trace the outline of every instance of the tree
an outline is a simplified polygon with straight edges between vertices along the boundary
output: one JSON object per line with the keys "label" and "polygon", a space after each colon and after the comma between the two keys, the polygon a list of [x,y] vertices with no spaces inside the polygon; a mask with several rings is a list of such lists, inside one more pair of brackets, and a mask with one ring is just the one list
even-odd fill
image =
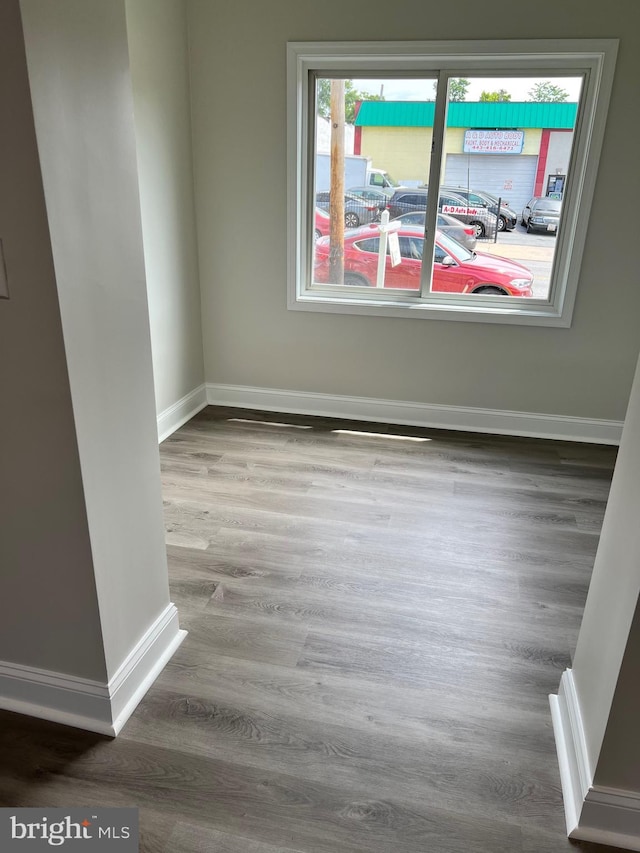
{"label": "tree", "polygon": [[[351,80],[344,80],[345,114],[345,121],[352,124],[355,120],[355,108],[357,102],[366,100],[373,101],[380,101],[385,99],[382,95],[375,95],[364,92],[360,92],[355,89]],[[317,113],[324,118],[330,119],[331,114],[330,99],[331,83],[330,79],[323,78],[319,78],[317,82]]]}
{"label": "tree", "polygon": [[542,81],[535,84],[528,92],[528,100],[536,102],[563,102],[567,100],[568,96],[568,92],[558,86],[553,84],[549,81]]}
{"label": "tree", "polygon": [[464,101],[470,84],[469,80],[465,78],[452,78],[449,83],[449,100],[452,102]]}
{"label": "tree", "polygon": [[491,92],[483,90],[479,98],[480,102],[507,102],[511,101],[511,95],[504,89],[499,89],[501,90]]}
{"label": "tree", "polygon": [[[464,101],[470,84],[469,80],[465,78],[451,78],[449,82],[449,101]],[[438,85],[435,80],[433,83],[434,97],[437,92]]]}

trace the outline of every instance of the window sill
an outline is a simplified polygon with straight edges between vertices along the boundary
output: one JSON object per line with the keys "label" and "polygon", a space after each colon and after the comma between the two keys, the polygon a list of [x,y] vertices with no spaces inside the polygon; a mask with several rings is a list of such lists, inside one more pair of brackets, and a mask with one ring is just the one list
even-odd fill
{"label": "window sill", "polygon": [[360,295],[358,298],[338,297],[331,293],[309,292],[290,299],[288,306],[290,310],[368,316],[398,317],[430,320],[542,326],[569,328],[571,319],[563,315],[552,305],[544,300],[527,300],[526,308],[511,301],[503,306],[497,305],[495,301],[474,305],[468,303],[457,305],[449,301],[438,303],[422,303],[390,299],[365,300]]}

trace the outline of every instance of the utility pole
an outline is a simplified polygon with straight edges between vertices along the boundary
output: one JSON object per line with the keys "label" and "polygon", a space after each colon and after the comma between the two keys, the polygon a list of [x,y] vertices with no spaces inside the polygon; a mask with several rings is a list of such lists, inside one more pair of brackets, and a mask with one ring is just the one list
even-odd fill
{"label": "utility pole", "polygon": [[329,261],[330,273],[329,282],[336,284],[344,284],[344,180],[345,166],[344,143],[345,107],[344,98],[344,80],[331,79],[330,88],[331,136],[330,211],[330,252]]}

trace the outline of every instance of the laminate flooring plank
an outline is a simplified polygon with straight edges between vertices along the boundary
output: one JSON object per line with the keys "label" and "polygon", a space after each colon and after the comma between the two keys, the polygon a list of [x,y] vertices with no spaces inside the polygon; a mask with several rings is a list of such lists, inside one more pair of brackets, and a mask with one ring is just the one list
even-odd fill
{"label": "laminate flooring plank", "polygon": [[203,611],[209,601],[219,587],[219,583],[202,577],[184,577],[180,579],[174,576],[171,587],[171,599],[178,609],[180,614],[181,627],[185,627],[185,618],[194,616]]}
{"label": "laminate flooring plank", "polygon": [[189,481],[205,486],[214,476],[217,486],[225,485],[230,489],[236,488],[273,489],[301,493],[307,492],[311,484],[311,475],[299,474],[283,475],[283,465],[272,464],[269,468],[250,465],[245,461],[235,464],[229,463],[228,454],[221,457],[221,461],[214,465],[199,464],[195,461],[183,460],[171,461],[164,457],[160,467],[165,483],[185,484]]}
{"label": "laminate flooring plank", "polygon": [[[339,638],[316,631],[310,631],[297,665],[318,673],[329,672],[353,673],[361,677],[387,684],[390,690],[397,685],[418,687],[422,689],[446,689],[456,693],[462,702],[472,703],[487,690],[503,694],[504,701],[523,707],[545,708],[548,695],[556,690],[563,669],[529,662],[512,654],[506,654],[500,659],[467,648],[457,649],[450,646],[434,647],[408,642],[390,644],[370,637],[360,637],[346,648]],[[570,663],[568,648],[565,653],[559,653],[556,659],[567,667]]]}
{"label": "laminate flooring plank", "polygon": [[303,540],[312,548],[314,541],[324,548],[332,543],[341,544],[348,535],[378,531],[387,524],[387,519],[379,520],[373,512],[368,518],[355,520],[351,514],[345,517],[325,518],[293,515],[256,508],[252,509],[237,506],[233,507],[221,502],[198,503],[178,500],[166,500],[164,507],[166,530],[184,530],[188,535],[190,528],[198,535],[206,537],[210,547],[229,530],[250,534],[285,537],[291,540]]}
{"label": "laminate flooring plank", "polygon": [[593,492],[590,486],[589,493],[576,493],[575,482],[566,483],[560,478],[554,478],[547,488],[543,488],[533,480],[527,485],[511,479],[489,485],[478,477],[472,478],[468,477],[463,479],[454,479],[454,494],[477,499],[485,498],[488,491],[492,500],[507,501],[511,504],[540,506],[544,509],[559,507],[568,507],[573,511],[586,511],[593,510],[595,514],[603,515],[609,491],[609,481],[599,479]]}
{"label": "laminate flooring plank", "polygon": [[553,565],[555,554],[559,565],[575,562],[591,569],[599,538],[595,532],[579,530],[558,530],[553,526],[543,529],[532,529],[522,525],[511,528],[505,525],[483,523],[460,519],[444,527],[429,524],[428,520],[418,514],[411,516],[405,512],[404,516],[395,513],[388,526],[390,532],[388,536],[379,529],[362,528],[348,532],[349,541],[362,547],[385,547],[385,541],[405,542],[408,557],[415,552],[424,553],[425,548],[430,550],[435,558],[443,562],[465,555],[473,557],[481,564],[505,558],[515,563],[519,559],[530,564],[543,563]]}
{"label": "laminate flooring plank", "polygon": [[180,853],[305,853],[303,851],[281,846],[275,846],[242,836],[219,832],[212,827],[197,823],[189,823],[179,822],[176,826],[168,840],[168,846],[170,850],[180,851]]}
{"label": "laminate flooring plank", "polygon": [[[502,838],[512,849],[521,850],[521,830],[517,825],[485,818],[474,818],[425,806],[413,808],[396,801],[369,797],[361,790],[329,783],[314,783],[292,775],[252,768],[231,762],[185,753],[181,750],[142,744],[122,738],[75,757],[73,763],[61,766],[62,784],[85,785],[90,795],[97,787],[117,785],[116,799],[129,799],[145,809],[161,810],[168,816],[189,822],[203,819],[221,832],[243,835],[276,846],[284,844],[315,853],[333,853],[336,849],[350,853],[361,853],[362,849],[382,853],[395,849],[418,853],[430,846],[445,852],[473,847],[479,853],[492,853]],[[59,745],[44,737],[32,739],[32,749],[45,757],[48,763],[60,761]],[[8,744],[9,760],[17,766],[20,759],[16,745]]]}
{"label": "laminate flooring plank", "polygon": [[303,625],[268,625],[259,620],[247,618],[240,620],[223,615],[206,613],[194,618],[190,624],[189,635],[181,646],[182,652],[188,656],[194,648],[204,649],[211,655],[221,654],[286,665],[295,665],[305,641],[308,629]]}
{"label": "laminate flooring plank", "polygon": [[212,539],[207,549],[196,549],[168,546],[168,558],[170,569],[179,578],[192,573],[214,580],[223,580],[229,578],[242,579],[249,585],[263,577],[282,575],[290,579],[298,578],[306,565],[321,567],[341,553],[340,543],[345,538],[337,536],[335,544],[328,543],[320,547],[312,536],[289,537],[228,528],[221,528]]}
{"label": "laminate flooring plank", "polygon": [[[219,584],[215,593],[204,606],[206,613],[261,620],[268,631],[271,624],[301,624],[325,632],[329,631],[349,646],[352,635],[384,638],[385,643],[412,641],[438,648],[481,648],[498,659],[516,653],[558,667],[566,666],[566,650],[563,646],[566,625],[552,632],[550,625],[542,641],[538,624],[523,628],[521,622],[499,596],[502,591],[485,590],[469,605],[457,587],[439,587],[431,591],[427,585],[402,584],[400,589],[381,589],[378,597],[367,601],[364,595],[332,590],[327,584],[315,588],[305,584],[303,576],[298,580],[284,576],[266,578],[248,588],[242,582],[230,581]],[[460,619],[452,622],[450,615],[457,608]]]}
{"label": "laminate flooring plank", "polygon": [[279,515],[286,520],[292,518],[329,521],[339,523],[355,523],[377,527],[388,524],[390,516],[389,507],[380,508],[363,501],[359,503],[273,492],[267,492],[268,500],[262,495],[241,490],[235,494],[228,492],[221,486],[202,488],[198,485],[185,488],[165,481],[163,487],[165,500],[196,516],[203,506],[212,507],[204,514],[208,516],[207,522],[223,526],[225,522],[231,523],[230,514],[236,511],[252,514],[264,524],[270,523],[270,516]]}
{"label": "laminate flooring plank", "polygon": [[466,815],[483,818],[488,811],[501,821],[535,825],[540,812],[561,802],[560,785],[555,768],[544,759],[527,752],[526,762],[518,748],[497,750],[499,740],[487,739],[475,747],[479,760],[476,766],[465,767],[460,764],[459,749],[472,748],[472,742],[452,744],[434,736],[419,743],[399,736],[394,729],[376,732],[366,732],[325,722],[321,725],[290,715],[274,716],[263,711],[252,711],[209,701],[198,696],[154,691],[154,695],[146,697],[135,720],[130,723],[124,737],[152,745],[156,744],[267,771],[281,772],[315,783],[324,783],[328,779],[341,788],[353,787],[369,798],[399,801],[414,808],[422,808],[427,801],[430,808],[457,812],[462,797],[466,802]]}
{"label": "laminate flooring plank", "polygon": [[173,659],[157,681],[158,690],[177,691],[186,696],[197,695],[211,702],[221,702],[251,711],[266,712],[275,717],[295,716],[317,725],[330,723],[381,737],[387,731],[419,743],[435,739],[453,746],[471,741],[498,743],[503,742],[509,750],[530,751],[544,757],[553,743],[550,717],[544,705],[542,711],[506,703],[500,695],[487,692],[475,702],[464,703],[446,684],[424,689],[416,685],[381,685],[379,681],[352,673],[316,672],[303,668],[295,669],[241,659],[209,655],[198,650],[182,659]]}
{"label": "laminate flooring plank", "polygon": [[0,803],[4,805],[137,805],[140,809],[143,853],[501,853],[602,853],[609,848],[567,842],[548,694],[557,692],[561,673],[571,662],[616,457],[613,448],[209,406],[160,445],[170,587],[188,636],[115,741],[0,711]]}

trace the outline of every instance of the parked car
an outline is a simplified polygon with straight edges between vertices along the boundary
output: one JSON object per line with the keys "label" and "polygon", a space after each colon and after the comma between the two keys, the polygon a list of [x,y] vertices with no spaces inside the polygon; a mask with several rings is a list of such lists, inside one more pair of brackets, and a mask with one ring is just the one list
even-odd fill
{"label": "parked car", "polygon": [[559,200],[546,197],[533,197],[527,204],[524,209],[522,215],[522,225],[526,226],[528,233],[535,231],[542,231],[553,234],[557,233],[560,219],[561,207],[561,201]]}
{"label": "parked car", "polygon": [[508,202],[495,196],[495,195],[483,190],[471,190],[461,187],[445,186],[441,186],[441,191],[452,192],[464,198],[471,204],[478,206],[485,206],[489,212],[495,217],[498,213],[498,203],[500,200],[500,215],[497,221],[497,227],[498,231],[513,230],[517,223],[517,215],[515,211],[509,207]]}
{"label": "parked car", "polygon": [[[363,198],[346,191],[344,205],[344,219],[346,228],[355,228],[363,224],[367,224],[380,218],[381,210],[380,206],[382,202],[369,200]],[[323,191],[316,194],[316,206],[326,211],[329,211],[330,203],[330,192]]]}
{"label": "parked car", "polygon": [[[471,225],[466,225],[450,215],[439,213],[437,216],[437,227],[440,232],[455,240],[465,247],[468,251],[472,251],[476,248],[477,240],[475,233],[475,228]],[[398,221],[405,225],[412,225],[419,226],[424,230],[425,225],[426,211],[416,211],[404,214],[393,221]]]}
{"label": "parked car", "polygon": [[316,240],[323,236],[328,235],[330,230],[330,217],[328,213],[322,209],[316,206],[315,209],[315,215],[314,232]]}
{"label": "parked car", "polygon": [[[435,246],[432,289],[437,292],[488,294],[531,297],[533,276],[530,270],[515,261],[484,253],[469,252],[460,244],[438,231]],[[377,225],[369,225],[353,231],[344,236],[344,284],[352,286],[374,286],[376,282],[380,233]],[[385,288],[417,290],[420,286],[424,237],[422,229],[416,226],[403,226],[397,231],[402,262],[393,268],[389,252],[387,253],[385,269]],[[329,283],[330,258],[330,238],[324,237],[317,241],[315,249],[315,282]]]}
{"label": "parked car", "polygon": [[[438,210],[474,227],[477,238],[494,237],[496,228],[495,216],[490,215],[486,207],[476,207],[471,205],[462,197],[452,193],[440,193]],[[425,211],[427,206],[428,187],[410,188],[404,187],[396,190],[389,200],[387,207],[391,218],[396,218],[405,213],[417,211]]]}
{"label": "parked car", "polygon": [[367,201],[385,205],[395,190],[391,187],[354,186],[356,187],[348,187],[346,190],[347,193],[360,197]]}

